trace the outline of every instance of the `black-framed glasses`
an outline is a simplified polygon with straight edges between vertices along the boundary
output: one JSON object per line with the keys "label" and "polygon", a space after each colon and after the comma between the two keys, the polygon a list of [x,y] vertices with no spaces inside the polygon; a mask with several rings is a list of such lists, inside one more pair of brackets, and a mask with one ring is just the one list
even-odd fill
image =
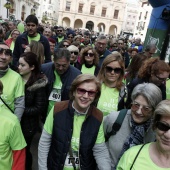
{"label": "black-framed glasses", "polygon": [[68,36],[68,38],[73,38],[73,36]]}
{"label": "black-framed glasses", "polygon": [[94,53],[90,53],[86,52],[85,51],[84,56],[88,56],[93,57],[94,55]]}
{"label": "black-framed glasses", "polygon": [[86,93],[88,93],[88,96],[93,97],[96,95],[97,91],[95,91],[89,90],[89,91],[85,89],[81,88],[78,88],[76,89],[78,94],[83,95]]}
{"label": "black-framed glasses", "polygon": [[152,107],[148,106],[146,106],[142,105],[135,101],[134,100],[131,104],[131,109],[134,111],[136,111],[140,109],[140,107],[143,114],[148,114],[152,111]]}
{"label": "black-framed glasses", "polygon": [[124,71],[120,68],[113,68],[109,66],[107,66],[105,67],[106,71],[107,72],[111,73],[113,70],[115,74],[119,74]]}
{"label": "black-framed glasses", "polygon": [[167,78],[160,78],[159,76],[155,75],[156,78],[160,81],[167,81],[169,79]]}
{"label": "black-framed glasses", "polygon": [[170,125],[169,124],[165,122],[157,121],[156,123],[156,127],[160,130],[165,132],[169,130],[170,129]]}
{"label": "black-framed glasses", "polygon": [[0,47],[0,55],[4,54],[3,53],[7,56],[11,56],[12,55],[12,51],[9,49],[5,49]]}
{"label": "black-framed glasses", "polygon": [[78,55],[78,52],[74,51],[69,52],[72,54],[74,53],[74,55]]}

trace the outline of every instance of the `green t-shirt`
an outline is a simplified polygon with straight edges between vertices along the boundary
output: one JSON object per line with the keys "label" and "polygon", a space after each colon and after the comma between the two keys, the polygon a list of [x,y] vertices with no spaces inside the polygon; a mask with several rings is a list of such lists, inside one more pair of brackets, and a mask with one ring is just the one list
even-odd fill
{"label": "green t-shirt", "polygon": [[56,102],[60,102],[61,100],[61,93],[62,83],[60,77],[56,71],[54,71],[55,77],[56,78],[53,85],[53,88],[50,94],[49,99],[48,111],[47,114],[49,113],[51,109],[55,104]]}
{"label": "green t-shirt", "polygon": [[[22,79],[20,75],[9,68],[6,74],[2,77],[0,79],[2,81],[3,85],[3,94],[1,96],[3,100],[7,103],[12,110],[14,110],[14,103],[15,99],[19,97],[23,97],[24,95],[24,85]],[[0,101],[0,106],[4,105],[2,101]]]}
{"label": "green t-shirt", "polygon": [[166,99],[170,99],[170,80],[169,80],[167,81],[166,82]]}
{"label": "green t-shirt", "polygon": [[[75,113],[74,117],[73,132],[71,143],[72,148],[72,152],[75,159],[75,164],[78,170],[79,164],[79,159],[78,155],[79,147],[80,134],[82,125],[85,119],[86,115],[76,115]],[[54,107],[53,107],[50,112],[48,116],[47,117],[46,121],[44,125],[44,130],[45,128],[46,132],[52,135],[54,115]],[[100,126],[100,127],[96,141],[96,144],[99,144],[105,142],[103,127],[103,121],[101,125]],[[65,162],[64,170],[74,170],[71,162],[70,159],[69,153],[68,152]]]}
{"label": "green t-shirt", "polygon": [[26,143],[24,138],[22,132],[20,125],[20,122],[19,122],[17,117],[13,114],[6,108],[0,107],[0,170],[11,170],[13,161],[12,152],[14,150],[20,150],[26,147]]}
{"label": "green t-shirt", "polygon": [[103,83],[101,89],[101,93],[97,106],[98,109],[102,111],[104,116],[108,115],[111,111],[117,111],[118,102],[119,98],[119,92],[116,88],[112,88],[108,87]]}
{"label": "green t-shirt", "polygon": [[27,36],[29,44],[30,44],[32,40],[37,41],[41,40],[40,39],[40,34],[38,32],[36,37],[33,37]]}
{"label": "green t-shirt", "polygon": [[95,66],[91,67],[92,68],[88,68],[84,65],[86,64],[83,64],[81,70],[82,73],[85,74],[90,74],[94,75],[95,70]]}
{"label": "green t-shirt", "polygon": [[12,51],[13,52],[15,44],[13,40],[10,46],[10,48]]}
{"label": "green t-shirt", "polygon": [[[149,153],[149,148],[151,144],[150,142],[143,147],[134,164],[132,168],[132,170],[170,170],[170,168],[162,168],[157,166],[151,159]],[[130,168],[134,160],[134,159],[142,145],[137,145],[132,147],[125,152],[121,158],[116,169],[117,170],[130,170]]]}

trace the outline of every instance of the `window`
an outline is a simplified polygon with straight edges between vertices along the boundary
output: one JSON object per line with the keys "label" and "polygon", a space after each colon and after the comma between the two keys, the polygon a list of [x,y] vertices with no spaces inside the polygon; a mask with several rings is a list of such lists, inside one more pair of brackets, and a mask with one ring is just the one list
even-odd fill
{"label": "window", "polygon": [[49,0],[49,4],[51,4],[51,0]]}
{"label": "window", "polygon": [[145,22],[143,22],[143,29],[145,29]]}
{"label": "window", "polygon": [[128,15],[128,18],[131,18],[131,15]]}
{"label": "window", "polygon": [[106,8],[104,7],[102,8],[102,12],[101,16],[104,17],[106,16]]}
{"label": "window", "polygon": [[90,10],[90,14],[93,15],[94,15],[95,7],[94,5],[91,5]]}
{"label": "window", "polygon": [[114,13],[113,19],[114,17],[114,19],[118,19],[119,10],[115,10]]}
{"label": "window", "polygon": [[145,16],[144,18],[147,19],[148,11],[146,11]]}
{"label": "window", "polygon": [[140,12],[139,21],[141,18],[142,12]]}
{"label": "window", "polygon": [[65,8],[66,11],[70,11],[71,3],[70,1],[66,1],[66,10]]}
{"label": "window", "polygon": [[132,24],[133,25],[134,25],[133,21]]}
{"label": "window", "polygon": [[82,13],[83,11],[83,4],[79,4],[78,11],[78,13]]}

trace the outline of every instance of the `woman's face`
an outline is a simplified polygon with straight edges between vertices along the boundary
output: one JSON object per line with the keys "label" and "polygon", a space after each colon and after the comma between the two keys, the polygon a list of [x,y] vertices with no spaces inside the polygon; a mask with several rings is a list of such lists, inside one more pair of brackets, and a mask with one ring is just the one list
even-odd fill
{"label": "woman's face", "polygon": [[77,110],[81,112],[85,112],[90,105],[94,100],[96,95],[97,86],[96,86],[95,82],[91,81],[93,82],[85,82],[79,85],[76,90],[73,94],[74,98],[75,96],[73,103],[74,101],[74,106]]}
{"label": "woman's face", "polygon": [[35,67],[30,67],[28,63],[25,61],[23,57],[20,57],[19,62],[19,67],[18,65],[19,72],[21,76],[25,76],[31,74],[31,72],[34,68]]}
{"label": "woman's face", "polygon": [[30,46],[28,45],[27,45],[24,51],[25,52],[31,52]]}
{"label": "woman's face", "polygon": [[169,76],[169,72],[163,71],[165,72],[163,72],[159,74],[154,74],[156,75],[153,74],[151,75],[150,82],[158,86],[159,86],[164,83],[166,82],[166,80]]}
{"label": "woman's face", "polygon": [[132,101],[131,111],[132,117],[135,122],[139,124],[143,123],[152,117],[153,113],[153,110],[151,106],[150,107],[146,99],[141,95],[139,95],[139,97],[138,95],[134,101]]}
{"label": "woman's face", "polygon": [[105,80],[107,83],[108,84],[112,83],[116,83],[120,76],[122,71],[123,71],[121,68],[121,67],[118,61],[114,61],[110,63],[105,67]]}
{"label": "woman's face", "polygon": [[[158,147],[160,150],[160,151],[168,153],[170,153],[170,129],[166,131],[164,131],[160,129],[159,128],[158,126],[156,129],[156,136],[157,142],[156,142]],[[160,125],[161,127],[165,125],[166,126],[170,127],[170,116],[162,116],[160,120]]]}
{"label": "woman's face", "polygon": [[20,34],[17,30],[13,32],[11,36],[13,38],[14,42]]}
{"label": "woman's face", "polygon": [[86,63],[89,64],[93,64],[94,60],[94,54],[92,50],[88,50],[88,51],[84,53],[84,58]]}

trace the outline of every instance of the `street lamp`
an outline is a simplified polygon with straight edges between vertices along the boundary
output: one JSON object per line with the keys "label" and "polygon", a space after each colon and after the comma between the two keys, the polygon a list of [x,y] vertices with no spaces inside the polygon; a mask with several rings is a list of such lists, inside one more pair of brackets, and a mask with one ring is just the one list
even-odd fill
{"label": "street lamp", "polygon": [[10,1],[11,0],[7,0],[6,4],[4,6],[7,10],[7,19],[8,17],[8,10],[12,7]]}

